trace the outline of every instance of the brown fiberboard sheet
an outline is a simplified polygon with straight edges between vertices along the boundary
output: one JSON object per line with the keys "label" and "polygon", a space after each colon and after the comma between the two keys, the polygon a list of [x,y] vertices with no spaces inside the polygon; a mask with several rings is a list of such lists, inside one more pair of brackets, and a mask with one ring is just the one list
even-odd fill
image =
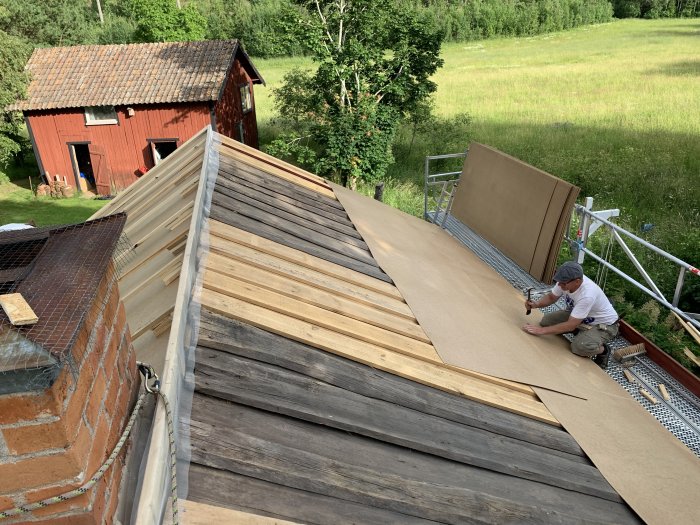
{"label": "brown fiberboard sheet", "polygon": [[700,484],[700,460],[675,437],[664,428],[636,401],[591,362],[587,362],[589,370],[582,379],[581,384],[587,391],[587,399],[580,399],[537,388],[535,390],[545,404],[576,440],[606,479],[627,503],[647,524],[695,525],[700,521],[700,508],[698,504],[698,488]]}
{"label": "brown fiberboard sheet", "polygon": [[558,244],[552,234],[558,230],[563,208],[567,203],[572,185],[515,158],[483,144],[471,143],[452,207],[452,215],[490,242],[534,277],[541,280],[546,277],[545,270],[554,244]]}
{"label": "brown fiberboard sheet", "polygon": [[540,314],[536,311],[525,317],[522,296],[493,270],[438,227],[336,185],[335,192],[380,265],[394,281],[444,361],[473,370],[535,386],[535,392],[589,456],[603,475],[642,519],[651,524],[697,524],[697,488],[700,484],[700,461],[685,446],[666,430],[618,385],[591,361],[572,355],[563,337],[532,337],[518,330],[523,322],[538,322]]}
{"label": "brown fiberboard sheet", "polygon": [[534,338],[521,330],[520,326],[527,321],[534,321],[540,314],[536,312],[526,318],[523,296],[471,252],[438,227],[339,186],[334,186],[335,193],[380,265],[391,277],[444,362],[489,375],[578,396],[584,395],[578,384],[579,361],[569,357],[565,341],[561,338]]}

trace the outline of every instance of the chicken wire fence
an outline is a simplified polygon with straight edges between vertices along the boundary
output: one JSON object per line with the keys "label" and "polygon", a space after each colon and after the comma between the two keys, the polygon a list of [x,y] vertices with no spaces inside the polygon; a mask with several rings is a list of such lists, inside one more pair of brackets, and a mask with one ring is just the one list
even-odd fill
{"label": "chicken wire fence", "polygon": [[[0,310],[0,394],[41,390],[50,386],[64,367],[68,367],[73,376],[77,377],[78,371],[71,351],[85,322],[98,322],[110,299],[110,291],[115,287],[119,272],[129,261],[132,243],[121,233],[127,216],[118,214],[70,226],[33,228],[0,233],[0,297],[7,306]],[[20,294],[38,320],[30,324],[19,324],[22,320],[11,322],[9,314],[18,297],[6,294]],[[87,333],[92,333],[92,327],[88,327]]]}

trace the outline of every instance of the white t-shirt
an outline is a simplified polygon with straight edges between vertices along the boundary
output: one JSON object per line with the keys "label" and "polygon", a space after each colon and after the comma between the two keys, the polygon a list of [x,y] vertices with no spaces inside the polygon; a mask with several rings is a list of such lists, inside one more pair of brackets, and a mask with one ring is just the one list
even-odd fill
{"label": "white t-shirt", "polygon": [[582,319],[584,324],[612,324],[618,320],[618,315],[612,305],[599,286],[587,277],[583,275],[583,281],[579,288],[574,292],[565,292],[560,287],[558,283],[552,288],[551,292],[557,297],[564,295],[566,303],[566,308],[570,313],[571,317],[578,319]]}

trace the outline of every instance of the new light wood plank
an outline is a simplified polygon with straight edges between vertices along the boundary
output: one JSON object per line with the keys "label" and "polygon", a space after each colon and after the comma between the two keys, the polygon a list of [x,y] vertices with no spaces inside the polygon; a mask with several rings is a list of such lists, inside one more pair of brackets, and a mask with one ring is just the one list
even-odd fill
{"label": "new light wood plank", "polygon": [[427,343],[431,343],[424,332],[416,322],[388,313],[384,311],[343,297],[298,281],[257,267],[253,265],[210,252],[207,262],[208,269],[226,276],[234,277],[243,281],[333,312]]}
{"label": "new light wood plank", "polygon": [[235,278],[208,271],[204,274],[204,287],[209,290],[278,312],[343,335],[397,352],[402,353],[433,363],[442,363],[435,349],[429,344],[332,312],[243,281]]}
{"label": "new light wood plank", "polygon": [[38,321],[38,317],[24,298],[21,293],[12,293],[0,295],[0,305],[10,321],[12,325],[17,326],[35,325]]}
{"label": "new light wood plank", "polygon": [[211,234],[255,249],[259,251],[313,270],[341,280],[347,283],[380,293],[399,300],[403,302],[403,298],[397,288],[392,284],[371,277],[359,272],[351,270],[339,265],[280,244],[241,229],[231,226],[219,221],[212,220],[209,224]]}
{"label": "new light wood plank", "polygon": [[449,392],[456,393],[475,400],[554,425],[560,425],[557,421],[542,404],[531,396],[447,369],[403,354],[399,354],[291,317],[206,289],[202,291],[201,301],[202,305],[214,312],[251,324],[258,327],[388,372]]}
{"label": "new light wood plank", "polygon": [[[181,500],[182,508],[182,517],[187,525],[210,525],[214,523],[225,524],[225,523],[241,525],[301,525],[297,522],[293,522],[249,513],[231,509],[196,502],[189,500]],[[166,523],[172,523],[172,516],[166,512]]]}
{"label": "new light wood plank", "polygon": [[220,254],[228,258],[234,259],[299,282],[304,283],[329,292],[399,316],[411,321],[415,319],[411,311],[406,304],[399,300],[356,285],[347,281],[321,273],[307,266],[303,266],[244,245],[214,235],[210,236],[210,253]]}

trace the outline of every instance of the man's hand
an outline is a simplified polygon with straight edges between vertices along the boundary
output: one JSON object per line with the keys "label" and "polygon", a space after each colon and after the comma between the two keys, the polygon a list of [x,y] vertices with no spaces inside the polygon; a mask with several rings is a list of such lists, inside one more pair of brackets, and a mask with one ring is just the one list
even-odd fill
{"label": "man's hand", "polygon": [[530,300],[532,299],[528,299],[525,301],[526,311],[529,314],[532,309],[536,308],[535,303],[536,305],[536,301]]}
{"label": "man's hand", "polygon": [[537,335],[537,336],[546,334],[545,327],[530,324],[526,324],[522,326],[522,330],[532,335]]}

